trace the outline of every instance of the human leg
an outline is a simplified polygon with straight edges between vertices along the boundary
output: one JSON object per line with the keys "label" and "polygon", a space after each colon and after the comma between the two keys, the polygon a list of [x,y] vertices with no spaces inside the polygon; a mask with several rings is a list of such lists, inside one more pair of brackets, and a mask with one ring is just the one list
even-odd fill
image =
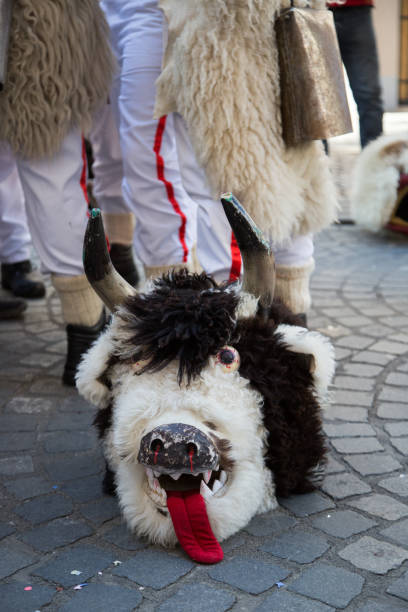
{"label": "human leg", "polygon": [[276,269],[276,275],[275,296],[279,298],[296,314],[305,314],[309,309],[311,304],[310,289],[310,277],[314,269],[314,263],[313,254],[314,250],[313,239],[312,235],[305,235],[296,237],[285,244],[277,246],[272,244],[275,257]]}
{"label": "human leg", "polygon": [[120,74],[114,86],[113,105],[117,112],[124,172],[123,195],[128,208],[136,215],[135,248],[136,254],[145,265],[148,273],[154,274],[170,267],[189,264],[191,260],[191,250],[196,240],[196,204],[187,193],[183,185],[179,165],[173,114],[158,120],[152,119],[155,95],[155,82],[160,73],[162,56],[163,18],[156,1],[125,0],[119,7],[117,2],[105,0],[103,4],[112,33],[112,43],[118,59]]}
{"label": "human leg", "polygon": [[335,8],[334,16],[341,56],[346,69],[353,95],[357,105],[359,116],[361,147],[366,146],[371,140],[375,140],[382,132],[383,103],[379,75],[379,66],[375,34],[372,20],[371,7],[360,7]]}
{"label": "human leg", "polygon": [[203,170],[198,164],[190,141],[186,124],[180,115],[174,113],[174,123],[176,131],[177,147],[180,168],[183,184],[188,194],[198,204],[197,219],[197,256],[202,268],[218,282],[238,279],[242,270],[241,256],[230,226],[220,201],[213,198]]}
{"label": "human leg", "polygon": [[30,260],[30,235],[28,230],[23,193],[14,156],[9,146],[5,143],[0,143],[0,254],[2,287],[10,291],[16,296],[32,298],[39,298],[45,295],[45,287],[41,281],[30,278],[32,268]]}
{"label": "human leg", "polygon": [[16,160],[25,197],[27,202],[27,217],[33,243],[42,263],[42,271],[51,273],[52,282],[61,300],[63,317],[67,325],[68,353],[64,371],[63,380],[66,384],[73,385],[76,368],[82,354],[96,338],[105,322],[101,301],[90,286],[84,273],[82,261],[83,240],[87,221],[87,203],[81,178],[84,172],[84,162],[82,154],[82,139],[79,130],[74,129],[65,138],[58,153],[51,158],[44,158],[40,160]]}
{"label": "human leg", "polygon": [[122,194],[123,167],[118,130],[114,118],[111,104],[106,104],[95,117],[89,139],[92,145],[93,159],[92,169],[94,177],[93,184],[93,194],[98,205],[102,209],[105,230],[110,244],[110,257],[115,268],[132,286],[136,286],[139,280],[139,276],[133,257],[133,237],[135,225],[135,216],[128,209]]}

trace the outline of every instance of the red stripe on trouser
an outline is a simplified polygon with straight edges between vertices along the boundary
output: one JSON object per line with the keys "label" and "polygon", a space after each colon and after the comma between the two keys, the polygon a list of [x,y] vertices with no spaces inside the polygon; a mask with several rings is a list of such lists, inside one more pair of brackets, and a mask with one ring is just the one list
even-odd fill
{"label": "red stripe on trouser", "polygon": [[80,180],[80,185],[83,191],[84,195],[87,205],[89,204],[89,201],[87,189],[87,160],[86,153],[85,140],[83,136],[82,139],[82,157],[83,165]]}
{"label": "red stripe on trouser", "polygon": [[175,197],[172,183],[165,178],[164,167],[164,161],[160,153],[162,143],[163,133],[165,128],[167,116],[163,116],[159,120],[156,132],[153,150],[156,156],[157,179],[164,183],[166,189],[167,197],[174,210],[181,217],[181,224],[179,230],[179,237],[183,252],[183,262],[187,262],[188,258],[188,249],[185,241],[186,225],[187,220],[185,215],[182,211]]}
{"label": "red stripe on trouser", "polygon": [[231,234],[231,253],[232,261],[229,278],[230,281],[235,281],[239,279],[241,271],[241,265],[242,263],[240,251],[233,232]]}

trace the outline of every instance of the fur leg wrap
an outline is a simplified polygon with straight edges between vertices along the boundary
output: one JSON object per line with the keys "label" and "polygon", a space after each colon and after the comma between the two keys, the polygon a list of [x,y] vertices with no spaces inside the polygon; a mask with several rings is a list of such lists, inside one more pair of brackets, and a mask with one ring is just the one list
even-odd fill
{"label": "fur leg wrap", "polygon": [[88,326],[93,326],[99,321],[103,307],[100,299],[91,287],[85,275],[74,276],[62,276],[52,275],[51,279],[54,287],[58,293],[61,301],[63,317],[65,322],[69,324]]}
{"label": "fur leg wrap", "polygon": [[303,266],[287,266],[281,265],[276,267],[276,277],[275,296],[280,298],[286,306],[288,306],[295,314],[306,313],[311,305],[311,300],[309,284],[311,275],[315,266],[313,257]]}
{"label": "fur leg wrap", "polygon": [[110,243],[112,244],[116,243],[129,245],[133,243],[133,237],[135,226],[135,218],[133,213],[103,213],[103,220],[105,229]]}

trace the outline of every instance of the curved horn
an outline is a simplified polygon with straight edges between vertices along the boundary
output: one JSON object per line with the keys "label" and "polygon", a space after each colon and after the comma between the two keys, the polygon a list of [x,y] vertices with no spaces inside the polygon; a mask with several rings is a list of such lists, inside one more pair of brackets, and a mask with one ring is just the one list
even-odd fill
{"label": "curved horn", "polygon": [[125,299],[137,293],[135,289],[121,277],[112,264],[107,247],[105,232],[100,209],[94,208],[91,213],[86,230],[84,239],[83,258],[84,269],[89,282],[93,288],[108,308],[112,311],[119,307],[123,303]]}
{"label": "curved horn", "polygon": [[274,257],[269,244],[264,238],[262,233],[237,199],[230,193],[221,195],[221,202],[239,247],[243,259],[244,269],[243,289],[260,298],[260,305],[264,308],[268,308],[273,300],[275,281],[275,264]]}

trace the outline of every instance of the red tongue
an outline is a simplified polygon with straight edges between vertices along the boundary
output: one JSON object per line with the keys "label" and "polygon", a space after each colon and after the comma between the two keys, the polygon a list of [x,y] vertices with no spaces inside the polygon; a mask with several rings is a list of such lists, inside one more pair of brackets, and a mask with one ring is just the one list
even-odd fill
{"label": "red tongue", "polygon": [[223,552],[211,529],[206,510],[205,502],[201,495],[198,491],[167,491],[167,504],[173,523],[175,531],[181,546],[190,557],[197,562],[210,564],[220,562],[223,558]]}

